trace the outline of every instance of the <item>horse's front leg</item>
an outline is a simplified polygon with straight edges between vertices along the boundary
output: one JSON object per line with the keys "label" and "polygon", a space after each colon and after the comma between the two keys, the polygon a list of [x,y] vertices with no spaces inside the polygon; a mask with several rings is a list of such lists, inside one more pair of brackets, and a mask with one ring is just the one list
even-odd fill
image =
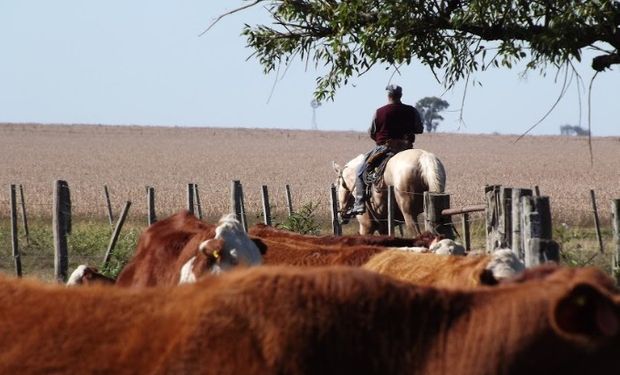
{"label": "horse's front leg", "polygon": [[376,228],[374,223],[370,218],[368,214],[369,213],[366,213],[362,215],[358,215],[357,218],[359,225],[359,234],[362,235],[372,235],[374,232]]}

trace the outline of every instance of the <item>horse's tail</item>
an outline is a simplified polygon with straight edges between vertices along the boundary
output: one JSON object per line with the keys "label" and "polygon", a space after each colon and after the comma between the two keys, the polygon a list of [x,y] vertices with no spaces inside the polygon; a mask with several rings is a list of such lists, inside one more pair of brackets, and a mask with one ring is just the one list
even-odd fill
{"label": "horse's tail", "polygon": [[429,192],[433,192],[440,193],[445,191],[446,179],[446,175],[444,167],[440,160],[432,153],[424,151],[419,157],[418,161],[421,173],[429,188]]}

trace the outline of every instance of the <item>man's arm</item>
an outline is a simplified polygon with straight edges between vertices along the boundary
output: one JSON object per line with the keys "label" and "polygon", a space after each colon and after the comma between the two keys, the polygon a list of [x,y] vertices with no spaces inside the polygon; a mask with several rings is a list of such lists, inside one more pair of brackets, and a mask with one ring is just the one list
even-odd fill
{"label": "man's arm", "polygon": [[376,111],[375,113],[372,120],[371,125],[368,130],[369,135],[372,140],[376,140]]}

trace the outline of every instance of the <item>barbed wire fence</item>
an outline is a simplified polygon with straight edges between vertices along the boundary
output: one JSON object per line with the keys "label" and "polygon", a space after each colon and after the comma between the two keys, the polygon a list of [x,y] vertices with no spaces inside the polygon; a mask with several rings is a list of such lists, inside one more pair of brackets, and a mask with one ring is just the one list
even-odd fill
{"label": "barbed wire fence", "polygon": [[[158,218],[166,217],[184,208],[197,210],[196,214],[209,221],[216,220],[223,214],[231,211],[231,189],[226,187],[202,186],[195,184],[174,184],[162,188],[149,186],[139,187],[129,191],[125,189],[119,192],[107,185],[94,188],[90,186],[77,186],[70,189],[71,201],[69,206],[59,208],[58,213],[80,222],[96,222],[100,225],[107,217],[109,224],[108,237],[113,234],[115,223],[121,212],[123,203],[133,202],[132,209],[128,214],[128,219],[132,221],[131,232],[126,238],[121,236],[121,242],[135,242],[140,231],[148,225],[155,210]],[[39,227],[53,217],[54,203],[50,202],[53,189],[39,186],[31,187],[18,185],[20,193],[16,202],[21,208],[16,211],[23,223],[19,226],[19,237],[24,243],[19,258],[29,265],[53,266],[54,258],[50,256],[51,249],[40,250],[40,246],[51,246],[52,242],[34,238],[28,232],[28,217]],[[264,199],[266,185],[244,190],[243,205],[245,226],[250,222],[272,222],[275,217],[286,218],[294,211],[290,185],[272,187],[271,198]],[[549,199],[554,205],[555,230],[562,235],[566,228],[592,225],[592,208],[586,191],[582,197],[554,196]],[[430,229],[439,232],[450,229],[470,248],[472,243],[466,239],[467,228],[475,227],[477,231],[486,231],[489,219],[483,214],[472,212],[457,214],[455,222],[435,223]],[[69,245],[72,249],[70,266],[79,263],[100,264],[109,249],[89,250],[77,245],[78,240],[70,238]],[[9,271],[16,258],[7,239],[11,236],[7,225],[2,224],[0,234],[0,270]],[[9,219],[12,204],[9,190],[3,188],[0,194],[0,220]],[[603,213],[600,220],[603,226],[611,224],[614,219],[611,210],[604,210],[607,205],[603,204]],[[393,234],[404,236],[404,220],[393,220]],[[429,222],[422,215],[415,220],[420,228],[428,228]],[[471,205],[477,203],[474,196],[458,200],[461,205]],[[329,208],[330,197],[317,205],[320,209]],[[611,201],[613,197],[601,193],[600,202]],[[610,238],[612,230],[604,229],[601,234]],[[152,203],[148,195],[149,187],[156,198]],[[401,194],[424,195],[419,193],[396,190]],[[388,218],[376,218],[384,224],[388,224]],[[39,236],[49,236],[53,233],[50,229]],[[304,196],[303,190],[293,195]],[[327,219],[320,218],[323,224],[327,224]],[[46,194],[48,201],[41,199]],[[596,256],[586,262],[593,261]]]}

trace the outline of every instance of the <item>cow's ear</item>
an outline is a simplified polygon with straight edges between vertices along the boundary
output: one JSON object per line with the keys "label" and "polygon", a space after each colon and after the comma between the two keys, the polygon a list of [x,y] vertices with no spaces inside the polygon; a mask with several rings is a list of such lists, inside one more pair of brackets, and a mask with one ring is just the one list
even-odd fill
{"label": "cow's ear", "polygon": [[620,318],[617,306],[616,307],[610,297],[593,285],[588,283],[580,283],[575,286],[565,295],[556,302],[552,309],[552,323],[560,333],[585,337],[609,337],[617,335],[620,330]]}
{"label": "cow's ear", "polygon": [[221,257],[221,253],[224,248],[224,241],[221,239],[210,239],[202,242],[199,246],[199,251],[204,255],[209,258],[210,257],[217,259]]}
{"label": "cow's ear", "polygon": [[340,174],[342,169],[341,168],[339,164],[338,164],[334,161],[332,161],[332,166],[334,170],[337,173],[335,174]]}
{"label": "cow's ear", "polygon": [[257,247],[258,248],[261,255],[265,255],[267,251],[267,245],[260,239],[256,237],[251,237],[251,239]]}

